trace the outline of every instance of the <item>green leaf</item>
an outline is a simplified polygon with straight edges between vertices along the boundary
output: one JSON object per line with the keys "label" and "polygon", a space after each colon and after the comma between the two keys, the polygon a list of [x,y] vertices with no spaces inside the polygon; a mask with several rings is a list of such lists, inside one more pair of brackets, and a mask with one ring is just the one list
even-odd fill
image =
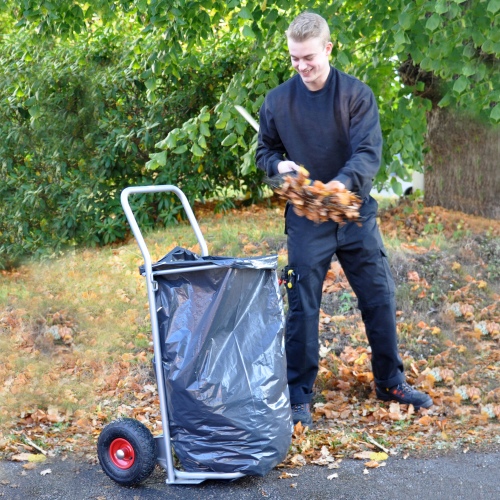
{"label": "green leaf", "polygon": [[255,34],[248,24],[243,27],[242,33],[245,37],[250,38],[255,38]]}
{"label": "green leaf", "polygon": [[394,38],[396,45],[402,45],[406,43],[406,39],[405,32],[402,30],[400,30],[395,33]]}
{"label": "green leaf", "polygon": [[427,20],[426,25],[426,29],[431,30],[429,31],[434,31],[440,26],[441,22],[441,18],[438,14],[434,14]]}
{"label": "green leaf", "polygon": [[493,121],[498,122],[500,121],[500,104],[496,104],[495,107],[493,107],[490,113],[490,117]]}
{"label": "green leaf", "polygon": [[187,143],[176,148],[172,151],[175,154],[182,154],[187,151],[188,148]]}
{"label": "green leaf", "polygon": [[190,150],[193,154],[195,156],[200,157],[204,156],[204,152],[200,146],[198,144],[194,143],[191,148]]}
{"label": "green leaf", "polygon": [[449,93],[448,93],[438,102],[438,106],[441,107],[445,107],[451,104],[452,100],[451,94]]}
{"label": "green leaf", "polygon": [[350,64],[350,62],[349,58],[345,52],[341,50],[337,52],[336,60],[344,67]]}
{"label": "green leaf", "polygon": [[406,11],[401,13],[398,17],[399,24],[400,24],[403,29],[407,30],[411,28],[413,24],[414,18],[412,14]]}
{"label": "green leaf", "polygon": [[475,74],[476,73],[476,69],[473,64],[468,63],[464,65],[462,69],[462,74],[466,76],[470,76]]}
{"label": "green leaf", "polygon": [[394,192],[396,194],[399,196],[400,196],[403,194],[402,187],[399,181],[394,177],[392,177],[390,182],[391,188]]}
{"label": "green leaf", "polygon": [[177,134],[180,130],[178,128],[170,131],[166,138],[159,142],[155,145],[157,148],[164,149],[171,149],[175,148],[177,141]]}
{"label": "green leaf", "polygon": [[229,112],[225,111],[220,115],[220,117],[215,124],[215,127],[218,129],[223,129],[225,128],[228,121],[230,120],[231,116]]}
{"label": "green leaf", "polygon": [[42,112],[39,106],[33,106],[28,108],[29,113],[34,120],[42,115]]}
{"label": "green leaf", "polygon": [[235,133],[231,133],[221,142],[222,146],[231,146],[236,143],[237,139],[237,137]]}
{"label": "green leaf", "polygon": [[210,116],[211,116],[209,112],[206,112],[199,115],[199,118],[201,122],[208,122],[210,120]]}
{"label": "green leaf", "polygon": [[200,132],[202,135],[207,137],[210,136],[210,129],[208,124],[203,122],[201,122],[200,125]]}
{"label": "green leaf", "polygon": [[435,12],[439,14],[442,14],[448,12],[449,8],[449,6],[447,2],[443,0],[439,0],[436,4],[434,8]]}
{"label": "green leaf", "polygon": [[157,85],[157,83],[156,78],[151,78],[147,80],[146,79],[145,84],[147,89],[151,91],[155,90]]}
{"label": "green leaf", "polygon": [[453,90],[456,92],[461,93],[465,90],[468,85],[468,81],[467,77],[463,76],[460,76],[455,82],[453,86]]}
{"label": "green leaf", "polygon": [[252,13],[250,12],[248,8],[244,7],[239,11],[238,16],[242,18],[242,19],[251,20],[253,19]]}
{"label": "green leaf", "polygon": [[203,148],[203,149],[207,149],[207,145],[205,137],[202,135],[201,135],[198,140],[198,142],[199,146]]}
{"label": "green leaf", "polygon": [[163,152],[151,154],[150,156],[151,160],[146,163],[146,168],[152,170],[154,170],[161,166],[162,167],[166,166],[166,163],[167,155],[166,151],[163,151]]}
{"label": "green leaf", "polygon": [[265,83],[260,83],[254,90],[256,94],[264,94],[266,93],[268,89]]}
{"label": "green leaf", "polygon": [[500,0],[490,0],[487,7],[487,11],[492,13],[495,14],[500,8]]}

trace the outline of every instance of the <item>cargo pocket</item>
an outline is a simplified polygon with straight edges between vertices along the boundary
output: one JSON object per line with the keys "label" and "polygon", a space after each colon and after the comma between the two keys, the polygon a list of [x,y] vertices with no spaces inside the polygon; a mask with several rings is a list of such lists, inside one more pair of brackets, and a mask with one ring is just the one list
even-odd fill
{"label": "cargo pocket", "polygon": [[386,276],[388,291],[390,295],[394,295],[395,291],[395,285],[390,268],[386,251],[384,247],[383,246],[380,250],[382,256],[382,260]]}

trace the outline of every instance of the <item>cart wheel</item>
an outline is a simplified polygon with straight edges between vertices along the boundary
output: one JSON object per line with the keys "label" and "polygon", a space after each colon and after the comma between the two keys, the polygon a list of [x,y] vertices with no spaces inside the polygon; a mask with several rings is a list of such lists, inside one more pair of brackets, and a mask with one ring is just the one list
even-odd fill
{"label": "cart wheel", "polygon": [[122,486],[130,486],[138,484],[150,476],[155,467],[156,461],[155,442],[151,433],[143,424],[136,420],[127,418],[115,420],[105,427],[98,438],[97,448],[99,461],[105,473],[113,480]]}

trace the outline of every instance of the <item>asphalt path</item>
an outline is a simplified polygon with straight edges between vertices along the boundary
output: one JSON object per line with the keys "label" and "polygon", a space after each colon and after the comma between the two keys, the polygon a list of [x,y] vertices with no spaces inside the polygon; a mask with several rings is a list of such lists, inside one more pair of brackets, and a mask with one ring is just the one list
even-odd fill
{"label": "asphalt path", "polygon": [[[25,470],[20,462],[0,461],[0,498],[12,500],[42,499],[47,500],[114,500],[179,499],[183,500],[210,499],[298,499],[305,500],[334,499],[359,500],[404,498],[409,499],[455,500],[459,499],[476,500],[487,500],[500,499],[500,451],[478,453],[469,451],[425,458],[389,457],[386,466],[368,470],[366,475],[363,460],[343,460],[338,469],[331,470],[321,466],[307,466],[285,471],[298,475],[285,479],[279,479],[285,469],[275,469],[263,478],[245,477],[232,482],[216,481],[206,481],[198,485],[166,485],[166,472],[158,466],[148,481],[135,488],[124,488],[111,481],[102,471],[99,465],[78,462],[70,458],[64,460],[52,458],[30,470]],[[339,476],[328,479],[333,473]]]}

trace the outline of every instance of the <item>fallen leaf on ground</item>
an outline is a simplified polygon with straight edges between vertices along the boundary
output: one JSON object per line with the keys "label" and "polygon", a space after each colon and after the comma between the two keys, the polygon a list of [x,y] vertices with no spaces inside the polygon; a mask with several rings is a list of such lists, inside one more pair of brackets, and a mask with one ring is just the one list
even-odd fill
{"label": "fallen leaf on ground", "polygon": [[298,475],[298,474],[289,473],[287,472],[283,472],[279,477],[279,479],[286,479],[299,476]]}
{"label": "fallen leaf on ground", "polygon": [[41,454],[21,453],[19,454],[13,455],[11,458],[12,461],[21,461],[38,462],[42,462],[46,460],[45,456]]}
{"label": "fallen leaf on ground", "polygon": [[374,460],[364,463],[365,467],[372,468],[376,468],[386,466],[386,462],[381,462],[381,463]]}
{"label": "fallen leaf on ground", "polygon": [[359,452],[354,454],[354,458],[364,460],[364,459],[368,459],[374,461],[384,461],[388,459],[389,458],[388,454],[382,452],[362,451],[364,452]]}

